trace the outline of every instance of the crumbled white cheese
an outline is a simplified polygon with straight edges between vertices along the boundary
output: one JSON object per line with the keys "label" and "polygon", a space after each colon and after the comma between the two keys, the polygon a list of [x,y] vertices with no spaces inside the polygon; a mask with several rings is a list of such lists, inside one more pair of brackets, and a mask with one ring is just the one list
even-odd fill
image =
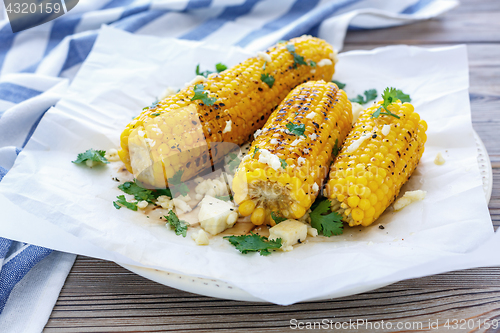
{"label": "crumbled white cheese", "polygon": [[217,199],[214,197],[207,195],[203,199],[200,204],[201,207],[198,216],[201,227],[210,234],[215,235],[234,225],[238,218],[237,210],[232,203]]}
{"label": "crumbled white cheese", "polygon": [[441,165],[445,164],[446,161],[445,160],[441,153],[442,152],[438,152],[435,158],[434,163],[437,165]]}
{"label": "crumbled white cheese", "polygon": [[329,55],[330,58],[335,64],[339,62],[338,61],[337,51],[333,50],[335,51]]}
{"label": "crumbled white cheese", "polygon": [[[211,179],[207,179],[199,182],[195,189],[196,196],[195,196],[197,200],[201,200],[205,195],[218,196],[223,196],[228,195],[227,186],[224,178],[224,174],[221,174],[219,178]],[[230,175],[226,175],[230,184],[232,182],[232,178]]]}
{"label": "crumbled white cheese", "polygon": [[144,209],[148,206],[148,202],[144,200],[141,200],[143,201],[139,201],[137,204],[137,207],[140,209]]}
{"label": "crumbled white cheese", "polygon": [[304,148],[303,151],[304,154],[309,154],[309,150],[311,149],[308,148]]}
{"label": "crumbled white cheese", "polygon": [[107,149],[105,156],[106,159],[111,162],[119,161],[120,159],[117,150],[113,148],[112,148],[108,150]]}
{"label": "crumbled white cheese", "polygon": [[275,170],[279,170],[281,167],[281,162],[278,156],[275,155],[270,152],[266,149],[259,149],[259,153],[260,153],[258,162],[266,164],[268,165]]}
{"label": "crumbled white cheese", "polygon": [[231,131],[232,129],[232,122],[233,121],[229,120],[227,122],[226,120],[226,125],[222,133],[225,134],[223,133],[227,133]]}
{"label": "crumbled white cheese", "polygon": [[333,64],[333,62],[329,59],[324,58],[326,59],[322,59],[315,64],[319,67],[334,65]]}
{"label": "crumbled white cheese", "polygon": [[312,188],[314,192],[317,192],[319,189],[319,185],[318,187],[317,183],[313,183]]}
{"label": "crumbled white cheese", "polygon": [[299,144],[303,139],[303,138],[301,135],[300,137],[294,140],[290,145],[294,147],[298,145],[296,144]]}
{"label": "crumbled white cheese", "polygon": [[190,82],[185,85],[188,86],[203,83],[208,79],[204,76],[198,75]]}
{"label": "crumbled white cheese", "polygon": [[193,240],[194,240],[196,244],[201,246],[205,245],[209,245],[209,240],[208,235],[204,230],[200,229],[199,231],[192,234],[191,236]]}
{"label": "crumbled white cheese", "polygon": [[145,136],[145,132],[141,130],[137,130],[139,131],[137,132],[139,136],[144,138]]}
{"label": "crumbled white cheese", "polygon": [[272,62],[272,59],[270,55],[264,52],[260,51],[258,51],[257,54],[257,56],[263,60],[268,62]]}
{"label": "crumbled white cheese", "polygon": [[86,162],[85,162],[87,166],[87,167],[92,168],[94,165],[94,161],[92,160],[86,160]]}
{"label": "crumbled white cheese", "polygon": [[310,72],[311,74],[315,74],[316,73],[316,69],[311,69]]}
{"label": "crumbled white cheese", "polygon": [[155,140],[149,138],[145,138],[145,142],[148,143],[151,148],[155,146],[156,142]]}
{"label": "crumbled white cheese", "polygon": [[254,137],[255,139],[264,132],[260,129],[256,130],[254,133]]}
{"label": "crumbled white cheese", "polygon": [[365,141],[371,137],[372,135],[372,133],[366,133],[362,135],[361,134],[360,138],[355,141],[347,147],[346,152],[347,153],[351,153],[357,150],[363,143]]}
{"label": "crumbled white cheese", "polygon": [[318,136],[316,133],[313,133],[309,135],[309,138],[314,141],[315,140],[319,137]]}
{"label": "crumbled white cheese", "polygon": [[270,141],[270,145],[271,144],[275,145],[278,144],[278,140],[274,138]]}
{"label": "crumbled white cheese", "polygon": [[282,243],[281,250],[285,251],[289,251],[294,250],[292,246],[300,241],[304,241],[307,236],[307,226],[306,224],[296,220],[288,219],[276,225],[269,229],[269,240],[275,240],[281,237]]}
{"label": "crumbled white cheese", "polygon": [[391,126],[387,124],[383,126],[381,131],[384,136],[386,136],[390,133],[391,127]]}
{"label": "crumbled white cheese", "polygon": [[297,160],[299,166],[301,166],[305,164],[306,160],[305,158],[301,157],[300,156]]}
{"label": "crumbled white cheese", "polygon": [[314,237],[318,236],[318,232],[317,229],[312,227],[313,226],[307,225],[307,235],[313,237]]}
{"label": "crumbled white cheese", "polygon": [[183,214],[191,211],[192,209],[190,205],[188,204],[187,203],[182,196],[178,196],[180,197],[173,198],[172,201],[178,215],[179,214]]}
{"label": "crumbled white cheese", "polygon": [[165,99],[165,98],[176,94],[178,90],[172,87],[167,87],[163,93],[163,94],[160,95],[158,99],[161,100]]}
{"label": "crumbled white cheese", "polygon": [[402,209],[410,204],[414,202],[423,200],[424,199],[426,195],[426,191],[418,190],[414,191],[406,191],[402,198],[397,199],[395,203],[394,204],[394,211],[398,211]]}
{"label": "crumbled white cheese", "polygon": [[158,205],[167,210],[169,210],[173,209],[173,203],[169,196],[164,195],[157,197],[156,205]]}
{"label": "crumbled white cheese", "polygon": [[360,114],[364,109],[364,108],[361,104],[354,102],[352,102],[352,110],[353,118],[352,123],[354,124],[357,120],[358,119]]}
{"label": "crumbled white cheese", "polygon": [[310,112],[305,118],[309,119],[313,119],[316,115],[317,114],[313,111],[314,112]]}

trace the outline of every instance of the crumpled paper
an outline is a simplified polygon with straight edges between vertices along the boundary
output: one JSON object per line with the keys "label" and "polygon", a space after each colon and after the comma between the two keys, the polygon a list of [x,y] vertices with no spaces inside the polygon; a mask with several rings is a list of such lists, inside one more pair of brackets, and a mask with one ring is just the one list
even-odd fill
{"label": "crumpled paper", "polygon": [[[405,279],[457,269],[497,264],[499,259],[484,254],[499,246],[498,235],[494,234],[478,167],[468,94],[468,66],[465,46],[430,49],[405,46],[391,46],[368,51],[354,51],[341,54],[334,79],[346,83],[345,91],[351,98],[367,89],[376,88],[379,94],[388,86],[396,87],[411,95],[415,109],[428,124],[425,152],[415,173],[402,191],[419,189],[427,191],[426,198],[397,212],[387,210],[373,226],[366,228],[345,228],[344,234],[321,241],[314,239],[286,253],[276,252],[266,258],[257,253],[242,255],[224,239],[212,239],[210,246],[198,246],[188,237],[177,236],[163,224],[150,221],[142,214],[125,209],[116,210],[111,203],[121,193],[108,167],[86,168],[71,163],[79,153],[89,149],[109,149],[119,146],[119,136],[125,125],[168,86],[180,87],[193,78],[196,64],[207,70],[220,61],[231,66],[253,55],[239,48],[208,45],[202,43],[133,35],[104,26],[91,53],[72,83],[66,96],[45,115],[32,138],[0,185],[1,236],[59,250],[140,266],[226,281],[263,300],[284,305],[315,298],[348,295]],[[439,151],[447,161],[441,167],[432,162]]]}

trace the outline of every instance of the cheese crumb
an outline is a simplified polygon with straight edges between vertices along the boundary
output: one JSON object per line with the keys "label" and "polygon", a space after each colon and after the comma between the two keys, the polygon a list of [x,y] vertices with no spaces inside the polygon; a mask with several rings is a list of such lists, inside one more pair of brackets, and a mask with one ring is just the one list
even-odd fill
{"label": "cheese crumb", "polygon": [[313,183],[312,188],[313,191],[316,192],[319,190],[319,185],[318,187],[317,183]]}
{"label": "cheese crumb", "polygon": [[382,131],[381,131],[384,136],[386,136],[390,133],[391,127],[391,126],[387,124],[383,126]]}
{"label": "cheese crumb", "polygon": [[445,164],[446,161],[445,160],[441,153],[442,152],[438,152],[435,158],[434,163],[437,165],[441,165]]}
{"label": "cheese crumb", "polygon": [[316,69],[311,69],[310,72],[311,74],[315,74],[316,73]]}
{"label": "cheese crumb", "polygon": [[361,104],[354,102],[352,102],[352,112],[353,116],[352,123],[353,124],[356,122],[359,117],[360,113],[364,110],[364,108]]}
{"label": "cheese crumb", "polygon": [[173,199],[172,200],[173,204],[175,207],[178,214],[183,214],[191,211],[192,209],[182,196],[180,196]]}
{"label": "cheese crumb", "polygon": [[173,203],[169,196],[163,195],[162,195],[157,198],[156,205],[158,205],[162,207],[164,209],[169,210],[173,209]]}
{"label": "cheese crumb", "polygon": [[160,95],[158,99],[161,100],[165,99],[165,98],[176,94],[178,90],[172,87],[167,87],[163,93],[163,94]]}
{"label": "cheese crumb", "polygon": [[225,134],[223,133],[227,133],[231,131],[232,129],[232,122],[233,121],[229,120],[227,122],[226,120],[226,125],[222,133]]}
{"label": "cheese crumb", "polygon": [[270,55],[264,52],[260,51],[258,53],[257,51],[257,56],[263,60],[268,62],[272,62],[272,59]]}
{"label": "cheese crumb", "polygon": [[209,245],[209,240],[208,235],[204,230],[200,229],[197,233],[193,233],[191,236],[197,245],[203,246],[205,245]]}
{"label": "cheese crumb", "polygon": [[270,152],[266,149],[259,149],[259,153],[260,153],[258,162],[263,163],[268,165],[272,168],[277,171],[281,168],[281,162],[278,156],[275,155]]}
{"label": "cheese crumb", "polygon": [[275,240],[281,238],[282,242],[281,251],[289,251],[293,250],[293,245],[297,243],[305,240],[307,236],[307,226],[306,224],[296,220],[289,219],[282,222],[276,225],[269,229],[269,240]]}
{"label": "cheese crumb", "polygon": [[106,152],[105,157],[108,161],[112,162],[119,161],[120,159],[118,154],[117,149],[111,148]]}
{"label": "cheese crumb", "polygon": [[148,202],[144,200],[143,201],[139,201],[137,204],[137,207],[140,209],[144,209],[148,206]]}
{"label": "cheese crumb", "polygon": [[370,133],[366,133],[362,135],[361,134],[360,138],[355,141],[347,147],[346,152],[347,153],[351,153],[357,150],[363,143],[365,141],[371,137],[373,135]]}
{"label": "cheese crumb", "polygon": [[335,64],[338,63],[338,58],[337,53],[334,49],[334,52],[329,55],[330,58]]}
{"label": "cheese crumb", "polygon": [[278,140],[274,138],[269,142],[274,145],[278,144]]}
{"label": "cheese crumb", "polygon": [[414,202],[423,200],[424,199],[426,195],[426,191],[418,190],[414,191],[406,191],[402,198],[397,199],[395,203],[394,204],[394,211],[398,211],[402,209],[410,204]]}
{"label": "cheese crumb", "polygon": [[303,139],[303,138],[301,135],[299,138],[294,140],[290,145],[294,147],[298,145],[296,144],[299,144]]}
{"label": "cheese crumb", "polygon": [[190,82],[185,84],[185,86],[195,85],[200,83],[204,83],[207,79],[206,77],[199,75],[198,75]]}
{"label": "cheese crumb", "polygon": [[309,135],[309,138],[312,140],[316,140],[318,137],[319,136],[315,133],[313,133]]}
{"label": "cheese crumb", "polygon": [[312,227],[313,226],[307,225],[307,235],[313,237],[314,237],[318,236],[318,232],[317,229]]}
{"label": "cheese crumb", "polygon": [[331,60],[326,58],[321,60],[317,63],[318,68],[319,67],[322,67],[327,65],[331,65],[333,64]]}
{"label": "cheese crumb", "polygon": [[308,119],[313,119],[316,115],[316,114],[314,111],[310,113],[305,117]]}
{"label": "cheese crumb", "polygon": [[305,158],[301,157],[300,156],[297,160],[299,166],[301,166],[305,164],[306,160]]}
{"label": "cheese crumb", "polygon": [[259,129],[254,132],[254,136],[255,140],[259,135],[261,135],[263,131],[260,129]]}

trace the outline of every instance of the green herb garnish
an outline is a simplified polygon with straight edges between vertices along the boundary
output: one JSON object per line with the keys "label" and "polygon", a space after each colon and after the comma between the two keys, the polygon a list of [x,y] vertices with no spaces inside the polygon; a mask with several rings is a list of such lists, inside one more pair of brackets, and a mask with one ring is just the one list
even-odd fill
{"label": "green herb garnish", "polygon": [[338,86],[339,89],[343,89],[346,85],[345,83],[342,83],[338,81],[334,80],[330,81],[334,83]]}
{"label": "green herb garnish", "polygon": [[356,95],[358,96],[350,100],[351,102],[355,102],[361,104],[365,104],[369,102],[370,101],[375,100],[377,96],[377,92],[376,89],[370,89],[363,92],[364,96],[360,95]]}
{"label": "green herb garnish", "polygon": [[252,158],[255,158],[256,153],[258,152],[260,148],[259,147],[255,147]]}
{"label": "green herb garnish", "polygon": [[238,157],[236,153],[231,153],[226,157],[228,157],[227,168],[230,173],[234,173],[241,161],[239,157]]}
{"label": "green herb garnish", "polygon": [[307,136],[304,134],[305,128],[305,124],[301,124],[297,125],[293,123],[288,123],[286,126],[286,127],[290,133],[299,136]]}
{"label": "green herb garnish", "polygon": [[189,189],[186,184],[181,181],[182,175],[184,171],[185,170],[178,170],[174,175],[173,177],[169,178],[168,179],[169,189],[170,187],[171,192],[176,193],[178,192],[180,195],[184,196],[188,194],[189,193]]}
{"label": "green herb garnish", "polygon": [[275,78],[269,74],[266,74],[262,73],[261,76],[261,81],[265,83],[270,87],[268,88],[272,88],[273,85],[275,81]]}
{"label": "green herb garnish", "polygon": [[232,236],[228,236],[222,237],[226,239],[242,253],[245,254],[251,252],[258,252],[264,256],[271,254],[270,250],[275,250],[280,248],[282,244],[282,240],[279,238],[275,240],[268,240],[268,238],[252,233],[250,235]]}
{"label": "green herb garnish", "polygon": [[295,45],[291,44],[288,44],[286,47],[287,49],[292,55],[294,59],[294,63],[293,68],[296,69],[297,67],[297,65],[306,65],[307,67],[308,63],[304,60],[304,57],[299,55],[295,52]]}
{"label": "green herb garnish", "polygon": [[[330,208],[331,204],[329,200],[325,199],[318,203],[314,209],[310,214],[311,222],[311,226],[317,229],[318,233],[322,233],[324,236],[329,237],[333,235],[339,235],[343,233],[343,229],[342,216],[335,212],[330,212]],[[325,215],[328,211],[330,213]]]}
{"label": "green herb garnish", "polygon": [[315,62],[311,60],[309,62],[309,66],[314,67],[316,67],[316,62]]}
{"label": "green herb garnish", "polygon": [[[377,118],[381,115],[385,115],[394,117],[399,119],[400,117],[387,109],[387,107],[398,100],[402,102],[410,102],[411,100],[410,95],[404,94],[401,90],[387,87],[382,95],[383,99],[382,105],[372,114],[371,118]],[[386,112],[382,112],[384,108]]]}
{"label": "green herb garnish", "polygon": [[284,169],[287,167],[287,163],[286,163],[285,159],[279,158],[281,164],[281,168]]}
{"label": "green herb garnish", "polygon": [[288,219],[287,218],[281,217],[276,215],[275,212],[271,212],[271,216],[273,220],[274,220],[276,224],[280,224],[279,223],[284,221]]}
{"label": "green herb garnish", "polygon": [[101,163],[105,164],[109,164],[108,160],[104,157],[106,152],[103,150],[99,150],[89,149],[83,153],[78,154],[77,159],[71,162],[77,164],[82,163],[87,161],[91,161],[90,165],[86,164],[90,167],[91,167],[93,162]]}
{"label": "green herb garnish", "polygon": [[216,67],[216,71],[219,73],[227,69],[228,68],[225,64],[219,63],[217,63],[215,67]]}
{"label": "green herb garnish", "polygon": [[[201,70],[200,72],[200,65],[198,64],[195,71],[196,75],[207,77],[214,72],[212,71],[207,70],[202,72]],[[226,65],[221,63],[217,63],[215,66],[217,73],[219,73],[227,69],[227,67]]]}
{"label": "green herb garnish", "polygon": [[335,142],[335,144],[332,151],[332,156],[335,157],[338,155],[340,147],[339,148],[338,141],[338,137]]}
{"label": "green herb garnish", "polygon": [[170,210],[168,216],[164,216],[164,217],[169,225],[174,229],[176,235],[181,235],[184,237],[186,237],[187,230],[189,225],[190,224],[185,221],[181,220],[179,220],[177,216],[174,212],[173,210]]}
{"label": "green herb garnish", "polygon": [[134,211],[137,211],[137,203],[135,203],[127,202],[125,196],[123,195],[121,195],[116,197],[119,200],[114,201],[113,204],[116,209],[120,209],[123,206]]}
{"label": "green herb garnish", "polygon": [[201,100],[204,104],[208,106],[212,106],[215,103],[216,99],[215,97],[209,98],[208,95],[208,91],[205,91],[204,88],[203,84],[199,84],[195,85],[194,90],[195,93],[191,101],[196,100]]}

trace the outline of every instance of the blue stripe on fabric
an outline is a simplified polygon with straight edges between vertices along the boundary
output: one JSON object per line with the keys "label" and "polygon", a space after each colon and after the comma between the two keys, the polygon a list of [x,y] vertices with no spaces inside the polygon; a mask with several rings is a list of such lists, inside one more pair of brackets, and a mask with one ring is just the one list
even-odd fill
{"label": "blue stripe on fabric", "polygon": [[46,47],[44,56],[48,55],[65,37],[74,34],[75,30],[77,26],[81,20],[82,14],[77,15],[73,16],[65,17],[67,16],[62,16],[54,20],[48,42]]}
{"label": "blue stripe on fabric", "polygon": [[6,258],[5,257],[11,246],[13,241],[2,237],[0,237],[0,259]]}
{"label": "blue stripe on fabric", "polygon": [[4,168],[0,166],[0,182],[7,173],[9,171]]}
{"label": "blue stripe on fabric", "polygon": [[413,14],[419,11],[426,6],[435,0],[421,0],[416,3],[412,5],[409,6],[400,13],[403,14]]}
{"label": "blue stripe on fabric", "polygon": [[199,25],[194,29],[185,34],[180,38],[184,39],[193,40],[201,40],[208,36],[220,28],[226,23],[230,21],[233,21],[239,17],[248,14],[253,8],[260,0],[246,0],[243,4],[234,6],[230,6],[226,7],[222,13],[218,17],[210,19],[204,22]]}
{"label": "blue stripe on fabric", "polygon": [[338,2],[329,4],[321,7],[321,10],[314,13],[308,17],[308,19],[295,25],[292,29],[283,36],[281,38],[285,40],[301,35],[310,30],[313,26],[319,22],[321,22],[339,10],[347,6],[350,6],[362,0],[344,0]]}
{"label": "blue stripe on fabric", "polygon": [[113,8],[128,6],[134,2],[134,0],[111,0],[111,1],[106,4],[106,5],[102,7],[103,10]]}
{"label": "blue stripe on fabric", "polygon": [[16,155],[18,156],[22,150],[22,149],[16,147],[15,150]]}
{"label": "blue stripe on fabric", "polygon": [[37,68],[41,61],[39,61],[22,70],[21,73],[35,73]]}
{"label": "blue stripe on fabric", "polygon": [[146,3],[148,4],[144,4],[133,6],[125,7],[125,9],[122,13],[118,21],[136,14],[147,11],[150,7],[150,3]]}
{"label": "blue stripe on fabric", "polygon": [[90,52],[94,44],[97,37],[97,33],[92,33],[94,34],[78,37],[70,40],[68,52],[65,62],[62,67],[60,73],[76,65],[82,63],[86,59]]}
{"label": "blue stripe on fabric", "polygon": [[280,17],[264,25],[262,28],[255,30],[248,34],[235,44],[235,45],[244,47],[254,40],[264,36],[280,29],[297,19],[311,10],[318,4],[319,0],[297,0],[292,6],[289,11]]}
{"label": "blue stripe on fabric", "polygon": [[128,32],[134,33],[139,29],[155,20],[164,15],[170,12],[166,10],[151,10],[151,11],[140,13],[128,18],[121,20],[115,24],[111,25]]}
{"label": "blue stripe on fabric", "polygon": [[185,9],[185,11],[190,10],[202,8],[206,8],[210,6],[212,2],[212,0],[190,0]]}
{"label": "blue stripe on fabric", "polygon": [[2,69],[5,58],[8,52],[11,48],[15,38],[16,34],[13,33],[11,28],[9,24],[5,24],[3,28],[0,31],[0,70]]}
{"label": "blue stripe on fabric", "polygon": [[32,245],[30,245],[1,267],[3,268],[0,271],[0,313],[1,313],[13,288],[35,265],[50,254],[52,250]]}
{"label": "blue stripe on fabric", "polygon": [[30,98],[37,96],[43,92],[36,90],[19,85],[7,82],[2,82],[0,85],[0,99],[14,103],[19,103],[24,101]]}
{"label": "blue stripe on fabric", "polygon": [[35,122],[30,129],[30,130],[27,135],[22,146],[23,150],[24,149],[29,140],[35,131],[38,125],[45,114],[50,108],[49,108],[43,112]]}

